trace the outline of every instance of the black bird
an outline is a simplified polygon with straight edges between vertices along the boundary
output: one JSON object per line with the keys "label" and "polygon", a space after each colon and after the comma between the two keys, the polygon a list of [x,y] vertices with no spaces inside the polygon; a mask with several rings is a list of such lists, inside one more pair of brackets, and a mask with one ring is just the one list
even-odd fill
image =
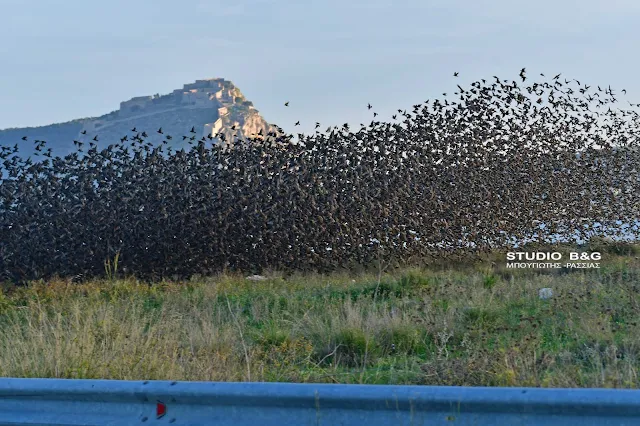
{"label": "black bird", "polygon": [[295,123],[295,127],[296,126],[300,125],[300,121],[298,121]]}
{"label": "black bird", "polygon": [[135,127],[134,126],[131,130],[131,132],[135,132],[133,133],[137,132],[137,128]]}
{"label": "black bird", "polygon": [[369,110],[372,109],[372,105],[369,103],[367,107],[368,107]]}
{"label": "black bird", "polygon": [[284,103],[284,106],[289,106],[289,101],[288,101]]}
{"label": "black bird", "polygon": [[84,129],[81,133],[81,134],[86,135],[87,133],[86,129],[85,131]]}
{"label": "black bird", "polygon": [[27,139],[27,136],[23,136],[22,139],[24,141],[28,140]]}
{"label": "black bird", "polygon": [[96,136],[98,135],[94,136],[93,141],[98,141],[98,136]]}
{"label": "black bird", "polygon": [[192,127],[190,131],[190,133],[196,133],[195,128],[196,127]]}
{"label": "black bird", "polygon": [[162,127],[160,127],[157,131],[157,133],[162,134],[163,134],[162,129]]}
{"label": "black bird", "polygon": [[454,72],[453,76],[456,77],[458,77],[459,73],[458,72]]}

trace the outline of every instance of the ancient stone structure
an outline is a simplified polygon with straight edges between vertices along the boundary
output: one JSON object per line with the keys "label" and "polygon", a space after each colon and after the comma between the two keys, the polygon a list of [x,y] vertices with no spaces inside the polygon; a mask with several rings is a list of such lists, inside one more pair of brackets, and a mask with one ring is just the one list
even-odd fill
{"label": "ancient stone structure", "polygon": [[[52,149],[53,154],[63,156],[76,151],[74,141],[83,142],[85,147],[90,143],[96,143],[100,149],[119,141],[126,135],[130,140],[138,133],[146,132],[148,136],[145,140],[152,143],[164,142],[173,149],[189,149],[189,139],[182,139],[185,135],[190,138],[195,136],[199,139],[204,136],[222,134],[226,142],[232,142],[237,138],[244,139],[260,132],[264,134],[278,129],[267,123],[233,83],[220,78],[195,81],[165,95],[139,96],[120,103],[119,109],[99,117],[92,117],[38,127],[5,129],[0,131],[0,146],[12,146],[18,142],[21,156],[35,155],[33,140],[46,140],[48,148]],[[24,136],[29,137],[27,142],[20,140]],[[157,132],[161,126],[163,130],[162,134]],[[171,139],[167,140],[166,135],[172,135]],[[189,132],[193,127],[196,133]],[[221,141],[217,139],[211,142]]]}
{"label": "ancient stone structure", "polygon": [[[178,89],[169,94],[160,96],[140,96],[121,102],[119,110],[106,117],[100,117],[85,123],[77,139],[93,138],[95,135],[112,140],[129,133],[132,128],[151,133],[162,127],[165,133],[180,138],[195,127],[197,138],[224,135],[225,142],[230,142],[237,138],[260,137],[276,129],[262,118],[251,102],[247,100],[237,87],[232,82],[219,78],[196,80],[195,83],[185,84],[182,89]],[[162,141],[162,134],[153,136],[153,142]]]}

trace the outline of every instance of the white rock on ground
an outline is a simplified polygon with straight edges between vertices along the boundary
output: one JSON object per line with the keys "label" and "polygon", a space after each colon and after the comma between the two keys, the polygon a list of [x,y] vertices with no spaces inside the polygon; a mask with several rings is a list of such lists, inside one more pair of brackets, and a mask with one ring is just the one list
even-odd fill
{"label": "white rock on ground", "polygon": [[553,295],[552,289],[550,288],[543,288],[539,290],[539,298],[542,299],[548,299],[552,297]]}
{"label": "white rock on ground", "polygon": [[250,275],[252,276],[247,276],[246,279],[252,281],[263,281],[268,279],[268,278],[261,275]]}

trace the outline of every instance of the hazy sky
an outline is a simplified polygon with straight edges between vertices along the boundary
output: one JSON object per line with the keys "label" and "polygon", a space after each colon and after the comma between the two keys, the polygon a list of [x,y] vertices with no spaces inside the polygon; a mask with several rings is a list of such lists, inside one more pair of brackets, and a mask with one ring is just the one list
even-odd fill
{"label": "hazy sky", "polygon": [[[640,43],[640,2],[636,0],[529,1],[507,0],[320,0],[316,1],[286,0],[112,0],[100,2],[85,0],[0,0],[0,128],[33,126],[104,114],[119,108],[119,102],[137,96],[167,93],[197,79],[222,77],[235,83],[268,121],[280,125],[288,131],[311,130],[316,120],[325,125],[367,122],[372,118],[366,106],[369,101],[385,119],[394,111],[455,90],[455,83],[466,83],[496,74],[504,78],[515,78],[521,67],[527,67],[529,74],[562,72],[565,76],[628,91],[628,101],[640,101],[640,78],[638,50]],[[453,71],[460,71],[459,81],[452,77]],[[294,129],[294,121],[301,120],[302,126]],[[283,107],[285,99],[290,101],[290,108]]]}

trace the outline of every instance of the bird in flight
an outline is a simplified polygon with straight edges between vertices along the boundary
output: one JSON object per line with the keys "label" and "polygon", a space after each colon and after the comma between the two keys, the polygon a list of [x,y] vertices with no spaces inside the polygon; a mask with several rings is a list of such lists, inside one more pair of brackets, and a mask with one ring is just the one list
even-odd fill
{"label": "bird in flight", "polygon": [[300,121],[298,121],[295,123],[295,127],[296,126],[300,125]]}
{"label": "bird in flight", "polygon": [[289,101],[288,101],[284,103],[285,106],[289,106]]}
{"label": "bird in flight", "polygon": [[373,106],[369,103],[367,107],[368,107],[369,111],[372,107]]}
{"label": "bird in flight", "polygon": [[454,72],[453,76],[456,77],[458,77],[459,73],[458,72]]}

